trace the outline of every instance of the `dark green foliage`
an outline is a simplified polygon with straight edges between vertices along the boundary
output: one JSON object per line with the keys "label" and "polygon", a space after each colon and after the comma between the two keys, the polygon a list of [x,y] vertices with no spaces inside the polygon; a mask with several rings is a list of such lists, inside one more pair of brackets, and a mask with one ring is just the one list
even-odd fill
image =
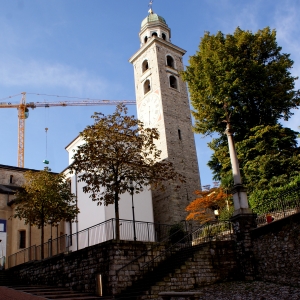
{"label": "dark green foliage", "polygon": [[289,71],[292,67],[293,63],[288,54],[281,53],[281,47],[277,46],[275,30],[271,31],[268,26],[254,34],[249,31],[244,31],[237,27],[233,35],[225,35],[219,31],[215,36],[207,32],[201,40],[198,52],[190,58],[189,65],[183,75],[184,80],[188,82],[191,99],[194,110],[193,114],[195,118],[195,131],[204,134],[218,133],[223,134],[226,126],[222,122],[225,118],[224,104],[226,104],[233,125],[236,133],[236,140],[242,140],[252,127],[265,124],[275,125],[280,118],[287,120],[292,114],[291,109],[299,106],[299,91],[294,91],[294,82],[296,78],[292,76]]}
{"label": "dark green foliage", "polygon": [[249,202],[252,209],[253,208],[256,213],[266,212],[274,210],[283,210],[290,206],[292,208],[296,207],[295,202],[296,204],[296,200],[299,206],[300,192],[300,174],[291,181],[285,184],[280,185],[276,187],[272,187],[268,189],[257,189],[253,191],[249,198]]}
{"label": "dark green foliage", "polygon": [[224,121],[229,119],[234,131],[234,136],[242,177],[250,194],[257,190],[273,189],[286,184],[300,173],[300,152],[296,142],[297,132],[279,125],[280,120],[288,120],[292,114],[291,110],[299,107],[300,91],[294,89],[295,77],[291,76],[290,70],[294,64],[288,54],[282,53],[276,41],[276,31],[267,27],[255,33],[237,28],[233,34],[225,35],[219,31],[215,36],[207,32],[201,40],[197,53],[191,57],[186,71],[181,74],[188,84],[195,117],[195,131],[208,136],[213,133],[219,135],[208,144],[214,152],[208,164],[213,172],[214,179],[219,181],[231,176],[231,167]]}
{"label": "dark green foliage", "polygon": [[[257,126],[252,128],[244,140],[236,143],[236,147],[242,176],[250,194],[256,189],[261,190],[267,188],[278,187],[287,184],[289,181],[300,173],[300,150],[296,142],[297,133],[289,128],[285,128],[278,124],[274,126]],[[219,165],[220,171],[217,175],[223,178],[230,178],[231,172],[230,158],[228,154],[228,148],[227,144],[220,144],[217,139],[208,144],[214,151],[213,159],[208,163],[212,167],[212,161]]]}

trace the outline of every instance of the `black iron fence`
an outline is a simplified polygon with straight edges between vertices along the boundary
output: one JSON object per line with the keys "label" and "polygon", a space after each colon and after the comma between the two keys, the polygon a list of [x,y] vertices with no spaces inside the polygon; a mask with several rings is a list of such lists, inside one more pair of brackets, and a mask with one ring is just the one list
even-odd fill
{"label": "black iron fence", "polygon": [[[184,262],[188,259],[192,259],[193,254],[199,249],[197,245],[209,242],[216,241],[233,240],[233,230],[232,223],[228,221],[221,222],[207,223],[191,231],[185,231],[181,238],[174,232],[176,238],[175,239],[171,236],[165,246],[159,249],[154,257],[149,256],[147,261],[143,262],[140,260],[141,256],[137,257],[128,264],[117,270],[117,275],[121,276],[121,281],[116,280],[119,290],[119,294],[115,299],[136,299],[145,294],[154,285],[158,282],[162,281],[177,269],[181,267]],[[130,270],[134,270],[134,281],[131,283],[133,277]],[[133,263],[136,265],[134,268],[129,265]],[[148,250],[149,254],[151,254],[151,249]],[[128,285],[124,285],[128,280]]]}
{"label": "black iron fence", "polygon": [[298,187],[285,192],[280,194],[273,198],[268,199],[264,200],[261,204],[256,206],[252,208],[253,212],[257,213],[257,226],[261,226],[272,222],[276,220],[281,219],[290,215],[300,212],[300,187]]}
{"label": "black iron fence", "polygon": [[6,257],[5,256],[1,256],[0,259],[0,270],[4,269],[5,267],[5,263]]}
{"label": "black iron fence", "polygon": [[[181,223],[174,226],[175,225],[162,226],[158,223],[157,229],[157,233],[159,233],[160,238],[156,240],[158,241],[153,246],[148,248],[148,249],[138,256],[117,270],[118,274],[121,270],[125,271],[124,270],[130,269],[133,264],[138,261],[142,261],[145,262],[149,260],[149,253],[152,253],[159,252],[162,246],[171,241],[180,239],[188,233],[188,226],[185,220],[184,219]],[[193,227],[190,227],[189,229],[192,230]]]}
{"label": "black iron fence", "polygon": [[[34,245],[9,256],[7,261],[8,265],[8,268],[31,261],[45,259],[61,253],[67,253],[71,251],[75,251],[111,240],[116,239],[116,219],[111,219],[70,235],[64,235],[54,239],[50,239],[42,245]],[[171,225],[137,221],[119,219],[119,225],[120,239],[123,240],[134,241],[134,232],[136,232],[136,241],[153,242],[160,242],[169,236]]]}
{"label": "black iron fence", "polygon": [[140,267],[141,274],[143,273],[151,271],[160,264],[160,263],[176,253],[190,247],[207,242],[216,241],[233,240],[233,227],[231,221],[223,221],[219,222],[207,223],[202,225],[196,229],[191,232],[187,232],[184,236],[158,255]]}

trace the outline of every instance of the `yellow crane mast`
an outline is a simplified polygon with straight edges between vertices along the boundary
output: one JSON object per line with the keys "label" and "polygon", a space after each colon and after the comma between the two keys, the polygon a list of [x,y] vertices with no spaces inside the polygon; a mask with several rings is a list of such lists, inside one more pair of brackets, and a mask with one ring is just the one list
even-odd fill
{"label": "yellow crane mast", "polygon": [[72,106],[89,106],[112,105],[124,104],[127,105],[135,105],[137,101],[133,100],[88,100],[90,99],[85,100],[73,101],[74,100],[68,101],[55,101],[51,102],[47,101],[39,102],[32,102],[26,103],[26,92],[22,92],[21,95],[22,95],[20,103],[0,102],[0,108],[18,108],[18,167],[24,168],[24,160],[25,138],[25,121],[27,117],[28,119],[29,113],[29,108],[49,107]]}

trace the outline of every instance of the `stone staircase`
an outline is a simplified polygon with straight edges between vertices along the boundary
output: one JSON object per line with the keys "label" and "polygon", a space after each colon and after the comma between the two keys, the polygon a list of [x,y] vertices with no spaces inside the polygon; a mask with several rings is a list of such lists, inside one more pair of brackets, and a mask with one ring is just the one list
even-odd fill
{"label": "stone staircase", "polygon": [[160,299],[159,292],[166,291],[183,291],[192,290],[200,286],[214,283],[220,281],[235,280],[237,275],[237,269],[235,248],[235,244],[231,241],[216,241],[214,242],[208,242],[193,246],[189,244],[181,248],[170,253],[163,259],[147,266],[147,268],[142,267],[140,273],[132,275],[132,285],[128,286],[116,296],[115,294],[115,299],[145,300],[148,299]]}
{"label": "stone staircase", "polygon": [[54,287],[44,286],[13,286],[12,288],[15,290],[37,296],[44,297],[45,299],[62,300],[88,300],[113,299],[110,297],[100,297],[90,294],[71,291],[65,288]]}
{"label": "stone staircase", "polygon": [[193,257],[195,251],[199,251],[199,247],[194,247],[190,246],[182,249],[179,251],[174,253],[167,258],[156,265],[150,268],[148,272],[141,274],[137,280],[133,281],[133,284],[120,293],[119,295],[115,296],[115,299],[141,299],[141,296],[151,294],[152,288],[160,284],[161,281],[170,274],[175,273],[176,269],[180,269],[185,263]]}
{"label": "stone staircase", "polygon": [[7,286],[12,284],[12,282],[8,272],[4,270],[0,270],[0,286]]}

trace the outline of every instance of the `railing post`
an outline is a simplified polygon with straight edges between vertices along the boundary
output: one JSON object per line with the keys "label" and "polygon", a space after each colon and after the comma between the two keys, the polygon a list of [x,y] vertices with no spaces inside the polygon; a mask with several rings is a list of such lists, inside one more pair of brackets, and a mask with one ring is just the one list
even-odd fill
{"label": "railing post", "polygon": [[285,218],[286,215],[285,212],[285,209],[282,198],[281,197],[280,202],[283,212]]}
{"label": "railing post", "polygon": [[115,229],[114,225],[114,221],[113,223],[114,219],[112,217],[111,221],[112,219],[112,229],[113,235],[113,239],[115,239],[114,236],[115,236],[114,233],[114,227]]}
{"label": "railing post", "polygon": [[70,237],[73,238],[71,237],[73,236],[69,235],[70,236],[66,235],[66,249],[69,254],[70,241]]}
{"label": "railing post", "polygon": [[78,252],[79,248],[78,237],[78,230],[76,233],[76,249]]}
{"label": "railing post", "polygon": [[149,232],[149,223],[147,221],[147,225],[148,239],[148,243],[150,241]]}
{"label": "railing post", "polygon": [[89,227],[88,229],[88,248],[89,246]]}

